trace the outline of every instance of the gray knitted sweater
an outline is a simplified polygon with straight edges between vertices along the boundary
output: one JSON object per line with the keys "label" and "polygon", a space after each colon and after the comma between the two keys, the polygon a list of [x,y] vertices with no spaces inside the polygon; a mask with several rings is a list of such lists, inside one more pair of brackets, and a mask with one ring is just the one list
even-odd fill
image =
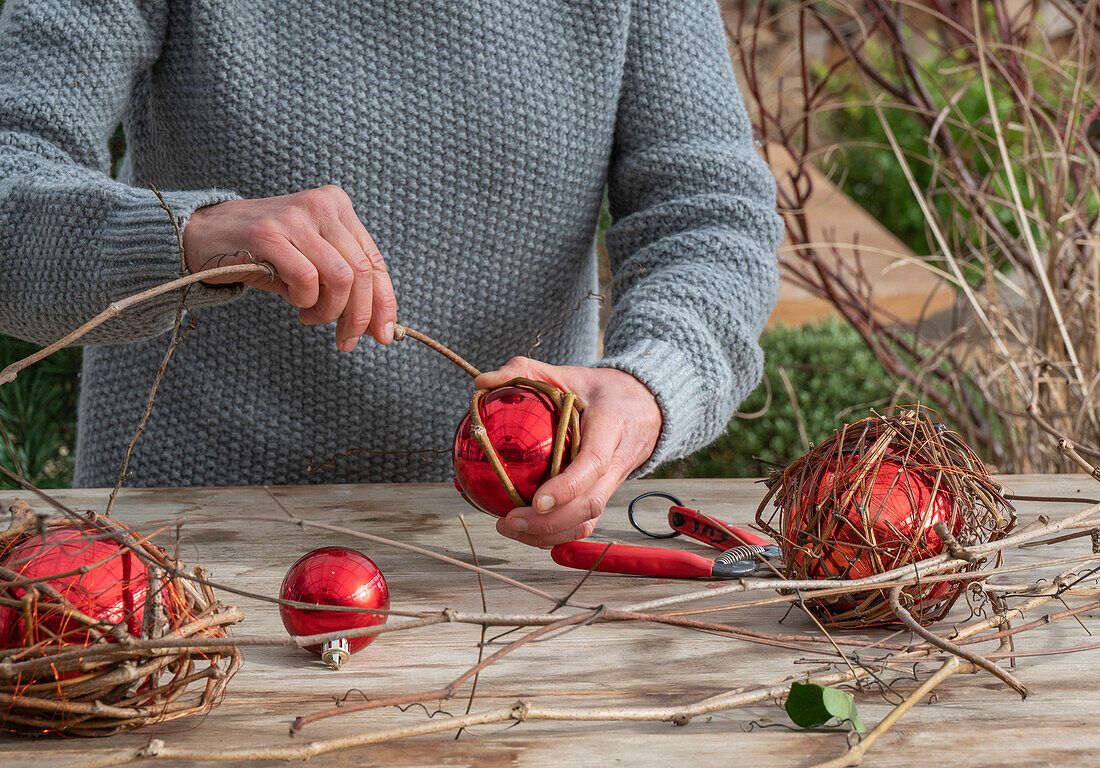
{"label": "gray knitted sweater", "polygon": [[[612,366],[635,375],[655,393],[664,415],[663,435],[646,469],[716,438],[762,373],[757,339],[777,293],[775,254],[780,236],[772,178],[757,154],[736,84],[714,0],[387,0],[290,3],[283,0],[7,0],[0,21],[0,331],[41,343],[54,340],[118,299],[179,276],[174,234],[148,185],[157,185],[181,219],[198,207],[237,197],[266,197],[334,183],[344,188],[387,261],[397,295],[399,320],[439,339],[486,371],[527,350],[549,363]],[[350,355],[336,350],[331,326],[301,326],[295,309],[270,292],[196,286],[187,304],[198,325],[176,352],[131,465],[133,486],[439,480],[450,478],[450,461],[411,455],[352,454],[310,475],[309,462],[350,447],[389,451],[447,448],[472,388],[467,374],[412,340],[383,347],[366,339]],[[179,296],[168,295],[110,321],[86,338],[78,424],[76,485],[112,484],[167,342]],[[596,286],[594,236],[605,183],[614,220],[607,241],[613,277],[613,308],[602,360],[597,361],[597,305],[581,299]],[[118,182],[108,178],[108,138],[121,120],[129,150]]]}

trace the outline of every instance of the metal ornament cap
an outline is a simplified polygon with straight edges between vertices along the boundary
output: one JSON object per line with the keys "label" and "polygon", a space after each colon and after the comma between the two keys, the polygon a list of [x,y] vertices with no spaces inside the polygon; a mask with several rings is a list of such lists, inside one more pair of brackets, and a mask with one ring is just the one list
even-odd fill
{"label": "metal ornament cap", "polygon": [[334,670],[338,671],[341,667],[350,657],[350,650],[348,640],[344,638],[338,638],[338,639],[326,642],[321,647],[321,653],[322,661]]}

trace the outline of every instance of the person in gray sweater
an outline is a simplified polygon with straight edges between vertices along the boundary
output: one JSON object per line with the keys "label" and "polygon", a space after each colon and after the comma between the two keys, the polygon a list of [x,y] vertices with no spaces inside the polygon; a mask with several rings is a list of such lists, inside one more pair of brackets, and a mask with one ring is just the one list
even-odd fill
{"label": "person in gray sweater", "polygon": [[[176,278],[181,268],[175,233],[149,185],[156,185],[182,223],[188,270],[200,272],[240,249],[275,266],[279,279],[196,285],[187,297],[187,315],[198,323],[176,352],[129,467],[136,486],[449,480],[449,462],[401,452],[447,448],[473,388],[468,375],[412,341],[390,345],[395,319],[435,337],[485,371],[477,385],[494,385],[516,374],[545,379],[576,392],[586,405],[582,453],[562,475],[543,484],[532,507],[517,509],[497,524],[503,534],[540,547],[585,536],[619,483],[714,440],[762,375],[758,338],[777,294],[776,251],[782,232],[771,174],[758,155],[731,65],[715,0],[589,0],[583,3],[468,0],[287,3],[280,0],[7,0],[0,17],[0,331],[39,343],[52,342],[118,299]],[[112,485],[164,351],[179,300],[177,293],[146,303],[106,323],[84,339],[74,485]],[[614,298],[601,359],[597,359],[597,305],[584,298],[597,286],[594,238],[605,187],[614,220],[606,238]],[[109,177],[108,138],[121,121],[129,148],[116,181]],[[350,447],[379,451],[349,455],[317,473],[307,473],[310,461]]]}

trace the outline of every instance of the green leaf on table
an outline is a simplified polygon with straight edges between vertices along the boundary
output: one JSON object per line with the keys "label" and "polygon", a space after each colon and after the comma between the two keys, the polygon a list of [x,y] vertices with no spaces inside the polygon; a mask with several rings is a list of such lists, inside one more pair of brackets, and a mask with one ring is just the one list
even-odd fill
{"label": "green leaf on table", "polygon": [[785,705],[787,713],[795,724],[805,728],[824,725],[834,717],[849,723],[855,731],[862,733],[866,730],[856,709],[853,695],[839,689],[813,684],[793,682]]}

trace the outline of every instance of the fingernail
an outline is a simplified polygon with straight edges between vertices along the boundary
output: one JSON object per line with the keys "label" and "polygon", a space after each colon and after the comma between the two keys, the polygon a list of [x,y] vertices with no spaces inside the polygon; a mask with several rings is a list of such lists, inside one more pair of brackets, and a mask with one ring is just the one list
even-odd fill
{"label": "fingernail", "polygon": [[394,337],[394,322],[387,322],[384,326],[382,335],[384,344],[388,344],[392,342]]}
{"label": "fingernail", "polygon": [[509,526],[512,531],[518,533],[522,533],[529,530],[529,525],[525,518],[518,517],[508,522]]}
{"label": "fingernail", "polygon": [[539,497],[535,502],[535,508],[538,512],[543,513],[550,511],[554,505],[554,499],[552,495],[544,494]]}
{"label": "fingernail", "polygon": [[346,338],[338,342],[338,347],[341,351],[346,352],[351,352],[356,345],[356,338]]}

